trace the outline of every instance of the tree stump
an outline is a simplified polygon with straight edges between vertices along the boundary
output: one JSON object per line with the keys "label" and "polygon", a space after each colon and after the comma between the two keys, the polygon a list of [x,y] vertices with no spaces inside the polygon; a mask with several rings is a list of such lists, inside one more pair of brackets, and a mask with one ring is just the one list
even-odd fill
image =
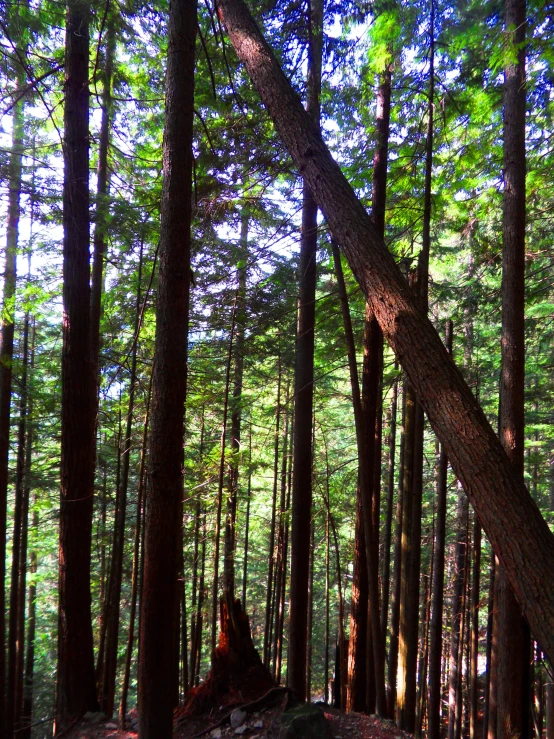
{"label": "tree stump", "polygon": [[183,708],[178,711],[179,718],[195,715],[235,704],[241,704],[255,700],[263,695],[276,684],[261,659],[253,644],[248,617],[242,607],[241,601],[225,595],[220,602],[220,629],[219,643],[212,655],[212,667],[205,681],[188,693]]}

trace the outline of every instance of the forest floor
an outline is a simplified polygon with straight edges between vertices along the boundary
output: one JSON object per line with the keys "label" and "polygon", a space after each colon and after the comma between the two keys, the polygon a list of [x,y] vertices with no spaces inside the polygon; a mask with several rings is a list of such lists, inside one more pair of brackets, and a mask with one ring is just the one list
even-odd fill
{"label": "forest floor", "polygon": [[[245,716],[240,724],[236,725],[242,717],[238,714],[231,725],[229,720],[222,720],[229,712],[223,712],[223,717],[212,714],[177,721],[174,734],[175,739],[193,739],[203,737],[210,739],[229,739],[242,736],[248,739],[279,739],[282,708],[273,706]],[[398,729],[393,722],[379,719],[374,715],[369,716],[355,712],[346,714],[336,709],[320,704],[319,707],[324,714],[327,724],[327,737],[322,735],[320,739],[411,739],[411,735]],[[70,731],[63,735],[68,739],[133,739],[138,736],[136,716],[134,710],[129,717],[129,728],[125,731],[118,730],[116,720],[107,720],[100,714],[96,714],[74,726]],[[311,731],[307,734],[297,733],[297,737],[307,736],[311,739],[318,735]]]}

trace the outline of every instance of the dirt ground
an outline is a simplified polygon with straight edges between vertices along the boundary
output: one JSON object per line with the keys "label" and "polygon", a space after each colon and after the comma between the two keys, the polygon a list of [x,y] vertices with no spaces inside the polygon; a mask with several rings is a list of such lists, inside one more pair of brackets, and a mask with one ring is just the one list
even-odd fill
{"label": "dirt ground", "polygon": [[[230,714],[227,709],[191,719],[176,720],[174,739],[191,739],[203,736],[209,739],[226,739],[243,736],[249,739],[272,739],[279,736],[278,728],[280,716],[283,706],[278,705],[247,714],[239,725],[231,726],[229,719],[221,723],[221,719]],[[323,739],[411,739],[411,735],[399,730],[393,722],[383,721],[374,716],[368,716],[357,713],[344,714],[336,709],[326,706],[321,706],[328,723],[328,737]],[[133,739],[138,736],[137,730],[136,711],[131,711],[128,721],[129,725],[126,731],[119,731],[116,721],[110,721],[96,715],[75,725],[70,731],[63,735],[69,739]],[[236,714],[234,724],[241,720],[242,715]]]}

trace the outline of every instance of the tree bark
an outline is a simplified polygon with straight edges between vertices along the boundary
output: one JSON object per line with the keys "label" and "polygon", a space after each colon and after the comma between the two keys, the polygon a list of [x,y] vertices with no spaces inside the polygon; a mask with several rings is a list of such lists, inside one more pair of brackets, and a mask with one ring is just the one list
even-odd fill
{"label": "tree bark", "polygon": [[218,8],[240,60],[244,63],[273,120],[280,135],[323,211],[333,235],[339,242],[372,308],[387,340],[392,347],[422,403],[436,433],[444,444],[454,470],[464,487],[495,550],[501,559],[511,584],[536,636],[547,655],[554,660],[554,590],[547,585],[554,566],[554,537],[522,482],[513,469],[498,439],[459,371],[451,361],[435,330],[414,299],[391,255],[377,235],[370,218],[350,187],[280,68],[270,48],[261,35],[242,0],[218,0]]}
{"label": "tree bark", "polygon": [[[525,419],[524,412],[525,342],[524,312],[525,298],[525,120],[526,104],[525,81],[525,48],[526,0],[504,0],[505,28],[508,47],[515,55],[515,60],[510,59],[504,70],[504,163],[502,285],[502,349],[499,428],[501,441],[516,473],[523,484]],[[530,732],[530,637],[527,625],[508,581],[505,567],[501,565],[498,571],[497,607],[498,641],[498,662],[497,739],[510,739],[516,734],[523,739],[527,739]]]}
{"label": "tree bark", "polygon": [[[442,692],[441,673],[441,665],[443,638],[444,575],[445,558],[448,461],[444,447],[441,444],[437,473],[435,535],[434,547],[430,637],[429,678],[428,721],[428,733],[429,739],[440,739],[441,733],[441,696]],[[448,353],[452,355],[452,339],[453,329],[452,322],[448,321],[446,327],[446,346]]]}
{"label": "tree bark", "polygon": [[90,566],[94,480],[95,388],[90,342],[90,290],[89,221],[89,89],[88,85],[89,37],[88,29],[90,9],[87,0],[68,4],[66,20],[65,103],[64,117],[63,268],[63,297],[64,309],[62,367],[60,540],[59,555],[58,665],[56,711],[56,733],[87,711],[96,711],[98,707],[96,694],[91,613]]}
{"label": "tree bark", "polygon": [[139,668],[139,691],[140,739],[167,739],[172,736],[172,715],[177,688],[175,681],[178,675],[173,668],[178,630],[178,583],[182,527],[184,406],[186,394],[188,322],[190,279],[190,239],[192,188],[192,138],[195,48],[197,10],[195,0],[175,0],[170,7],[168,31],[168,60],[166,76],[166,109],[163,154],[163,181],[159,255],[159,277],[156,316],[155,356],[153,374],[150,447],[150,484],[147,490],[145,530],[144,574],[142,591]]}
{"label": "tree bark", "polygon": [[[308,183],[303,181],[302,227],[300,251],[298,312],[295,369],[295,413],[293,455],[292,523],[291,530],[291,567],[289,620],[288,684],[302,701],[306,697],[307,632],[308,604],[309,559],[312,493],[312,470],[311,459],[313,400],[313,385],[317,226],[317,206]],[[323,17],[323,0],[311,0],[308,6],[309,22],[308,74],[307,83],[307,115],[317,130],[319,130]]]}

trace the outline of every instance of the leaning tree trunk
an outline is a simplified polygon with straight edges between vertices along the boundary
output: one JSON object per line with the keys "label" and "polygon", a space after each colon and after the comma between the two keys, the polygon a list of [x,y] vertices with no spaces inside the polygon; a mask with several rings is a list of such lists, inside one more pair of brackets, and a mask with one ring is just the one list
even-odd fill
{"label": "leaning tree trunk", "polygon": [[156,316],[156,331],[152,394],[150,449],[150,484],[147,489],[145,531],[144,572],[141,605],[139,676],[140,739],[166,739],[172,736],[172,714],[177,688],[178,673],[173,668],[177,647],[180,548],[182,544],[183,450],[184,408],[186,393],[188,317],[190,281],[190,239],[192,186],[192,146],[195,46],[197,11],[195,0],[177,0],[171,4],[168,31],[168,59],[166,77],[166,109],[163,154],[163,181],[159,255],[159,277]]}
{"label": "leaning tree trunk", "polygon": [[64,728],[74,718],[97,709],[91,612],[90,575],[90,559],[94,484],[95,386],[90,353],[89,177],[89,97],[88,78],[89,43],[88,26],[90,9],[87,0],[68,4],[66,34],[64,137],[63,250],[63,299],[64,307],[62,369],[60,539],[57,703],[56,710],[56,731]]}
{"label": "leaning tree trunk", "polygon": [[[504,163],[502,285],[502,348],[499,427],[501,441],[515,471],[522,482],[524,471],[524,437],[525,429],[524,406],[525,348],[524,310],[525,296],[525,122],[526,104],[525,79],[525,40],[526,0],[505,0],[505,25],[507,40],[514,53],[504,70]],[[523,739],[527,739],[530,731],[530,692],[529,688],[530,638],[529,630],[508,580],[505,568],[501,565],[498,571],[497,602],[498,649],[497,739],[508,739],[516,734]]]}
{"label": "leaning tree trunk", "polygon": [[[304,180],[303,189],[302,226],[300,253],[298,315],[295,374],[295,421],[294,425],[291,539],[291,567],[289,619],[288,683],[302,701],[306,698],[307,632],[310,539],[312,492],[311,444],[312,438],[315,304],[317,232],[317,206],[309,184]],[[319,129],[323,18],[323,0],[311,0],[309,7],[309,37],[307,95],[307,114],[315,127]]]}
{"label": "leaning tree trunk", "polygon": [[240,60],[244,63],[273,120],[280,135],[305,179],[309,184],[334,236],[339,242],[372,308],[387,340],[395,352],[418,396],[436,433],[444,444],[456,474],[461,481],[495,550],[501,559],[510,582],[543,649],[550,658],[554,660],[554,591],[549,584],[554,565],[554,537],[508,458],[478,403],[447,353],[437,333],[414,299],[393,258],[376,234],[372,222],[325,145],[317,128],[306,113],[242,0],[218,0],[218,8]]}

